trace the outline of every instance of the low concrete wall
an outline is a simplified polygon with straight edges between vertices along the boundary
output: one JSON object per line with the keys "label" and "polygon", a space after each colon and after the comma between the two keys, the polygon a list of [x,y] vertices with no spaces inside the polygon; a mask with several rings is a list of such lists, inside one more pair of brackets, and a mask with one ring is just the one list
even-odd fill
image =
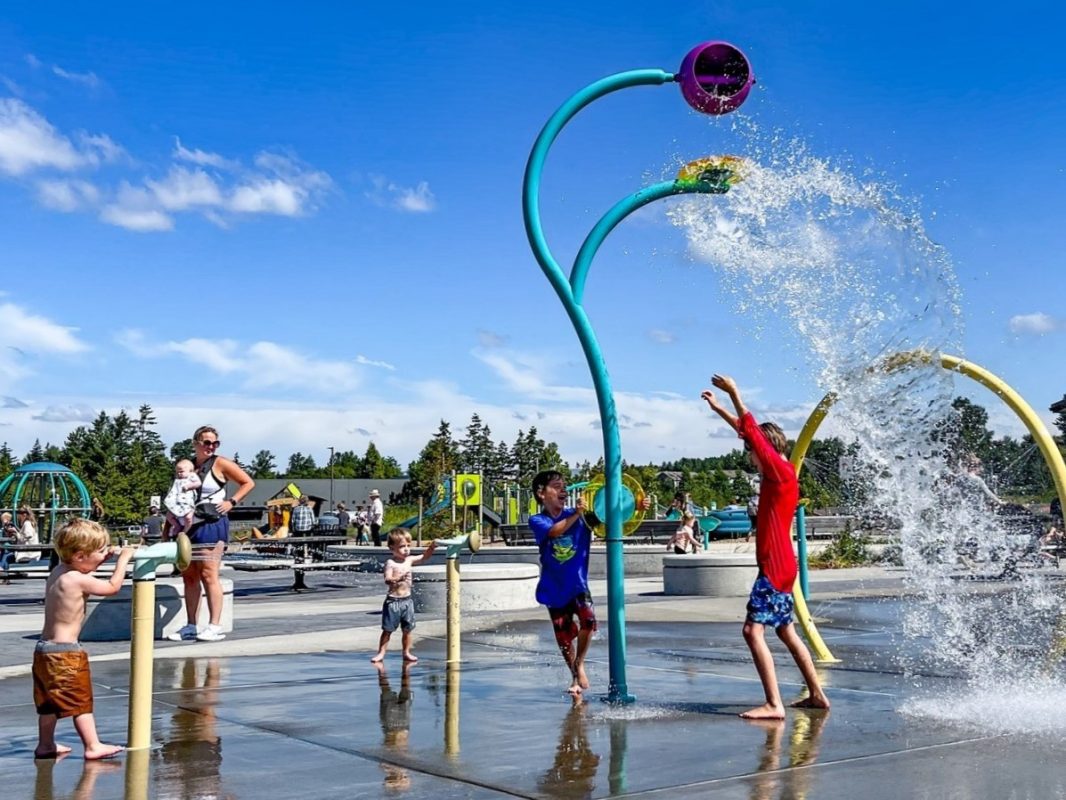
{"label": "low concrete wall", "polygon": [[[536,607],[535,590],[539,574],[538,566],[526,564],[480,564],[460,563],[460,597],[461,611],[505,610],[522,609]],[[446,612],[447,596],[446,563],[414,567],[413,594],[416,610],[438,613]]]}
{"label": "low concrete wall", "polygon": [[695,595],[720,597],[729,596],[747,596],[758,574],[754,553],[729,555],[668,555],[663,558],[664,595]]}
{"label": "low concrete wall", "polygon": [[[511,546],[507,547],[483,547],[477,554],[463,553],[460,557],[461,565],[512,564],[531,564],[539,567],[539,551],[537,547]],[[667,554],[663,545],[630,545],[626,544],[623,549],[624,572],[628,576],[657,576],[661,574],[663,557]],[[327,557],[348,560],[364,559],[371,563],[376,558],[381,567],[390,556],[388,548],[367,546],[339,545],[328,547]],[[592,578],[606,578],[606,547],[593,545],[588,572]],[[439,563],[435,556],[431,563]]]}
{"label": "low concrete wall", "polygon": [[[125,583],[118,594],[105,598],[93,597],[87,602],[86,617],[80,637],[81,641],[122,641],[131,639],[132,583]],[[155,584],[155,639],[164,639],[185,625],[187,620],[184,604],[184,584],[180,577],[156,579]],[[224,633],[233,630],[233,580],[222,577],[221,582],[224,594],[223,612],[220,623]],[[202,627],[210,623],[206,599],[201,599],[197,624]]]}

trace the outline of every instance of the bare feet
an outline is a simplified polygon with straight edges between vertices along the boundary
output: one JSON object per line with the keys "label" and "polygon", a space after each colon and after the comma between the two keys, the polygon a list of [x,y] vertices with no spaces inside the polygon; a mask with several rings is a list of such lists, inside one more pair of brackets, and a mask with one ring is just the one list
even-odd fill
{"label": "bare feet", "polygon": [[828,710],[830,707],[830,703],[826,695],[822,694],[810,696],[796,701],[790,704],[790,707],[802,709],[819,709]]}
{"label": "bare feet", "polygon": [[590,688],[590,683],[583,664],[581,664],[576,667],[574,676],[575,682],[582,690],[586,690]]}
{"label": "bare feet", "polygon": [[377,664],[383,662],[385,656],[385,652],[379,652],[370,659],[371,663]]}
{"label": "bare feet", "polygon": [[34,754],[34,759],[57,759],[70,753],[71,747],[60,744],[56,744],[53,750],[49,750],[35,749]]}
{"label": "bare feet", "polygon": [[410,663],[416,663],[419,659],[414,654],[406,651],[403,655],[403,661]]}
{"label": "bare feet", "polygon": [[84,755],[85,761],[92,761],[109,758],[119,755],[126,748],[116,745],[109,745],[100,743],[91,748],[86,748]]}
{"label": "bare feet", "polygon": [[582,693],[582,689],[579,684],[575,681],[567,690],[568,694],[576,700],[580,698]]}
{"label": "bare feet", "polygon": [[750,709],[740,714],[740,718],[755,720],[779,720],[785,718],[785,709],[781,706],[767,703],[758,707]]}

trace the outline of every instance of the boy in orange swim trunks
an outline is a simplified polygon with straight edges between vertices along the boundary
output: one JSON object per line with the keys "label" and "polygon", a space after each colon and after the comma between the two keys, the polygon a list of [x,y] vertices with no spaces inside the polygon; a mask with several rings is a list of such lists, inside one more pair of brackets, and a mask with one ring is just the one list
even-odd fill
{"label": "boy in orange swim trunks", "polygon": [[54,758],[70,752],[71,748],[55,743],[55,729],[59,718],[72,717],[74,726],[83,743],[85,760],[96,760],[115,756],[123,750],[122,746],[105,744],[99,740],[93,715],[93,695],[88,656],[78,641],[85,615],[86,600],[89,595],[110,596],[119,592],[135,547],[123,547],[119,553],[114,572],[109,580],[96,579],[92,574],[112,552],[109,534],[98,523],[84,519],[75,519],[67,524],[55,535],[54,546],[61,562],[47,580],[45,598],[45,618],[42,633],[34,651],[33,666],[34,701],[39,717],[39,740],[34,753],[35,758]]}

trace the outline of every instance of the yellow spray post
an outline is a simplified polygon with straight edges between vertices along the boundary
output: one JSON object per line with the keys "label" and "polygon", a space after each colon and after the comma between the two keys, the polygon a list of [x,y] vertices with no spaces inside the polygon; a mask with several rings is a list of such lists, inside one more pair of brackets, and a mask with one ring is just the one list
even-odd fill
{"label": "yellow spray post", "polygon": [[447,614],[446,628],[447,632],[447,665],[457,665],[460,661],[460,574],[458,556],[464,547],[468,547],[471,552],[478,552],[481,543],[480,532],[476,530],[468,534],[463,534],[447,539],[437,539],[436,544],[447,548],[446,560]]}
{"label": "yellow spray post", "polygon": [[450,759],[458,756],[460,752],[459,721],[461,672],[458,664],[449,662],[446,669],[445,740],[445,753]]}
{"label": "yellow spray post", "polygon": [[127,750],[147,749],[150,745],[153,663],[153,647],[155,628],[155,589],[156,569],[163,564],[174,564],[180,569],[185,569],[191,561],[191,542],[185,534],[179,534],[176,541],[159,543],[137,551],[134,556],[132,616],[130,660],[130,689]]}

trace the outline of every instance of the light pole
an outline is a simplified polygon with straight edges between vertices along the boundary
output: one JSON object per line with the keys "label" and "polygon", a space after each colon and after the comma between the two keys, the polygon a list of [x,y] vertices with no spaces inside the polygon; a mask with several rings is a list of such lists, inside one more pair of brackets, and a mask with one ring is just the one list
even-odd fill
{"label": "light pole", "polygon": [[335,449],[334,445],[329,447],[330,453],[330,511],[332,512],[335,507],[334,502],[334,453]]}

